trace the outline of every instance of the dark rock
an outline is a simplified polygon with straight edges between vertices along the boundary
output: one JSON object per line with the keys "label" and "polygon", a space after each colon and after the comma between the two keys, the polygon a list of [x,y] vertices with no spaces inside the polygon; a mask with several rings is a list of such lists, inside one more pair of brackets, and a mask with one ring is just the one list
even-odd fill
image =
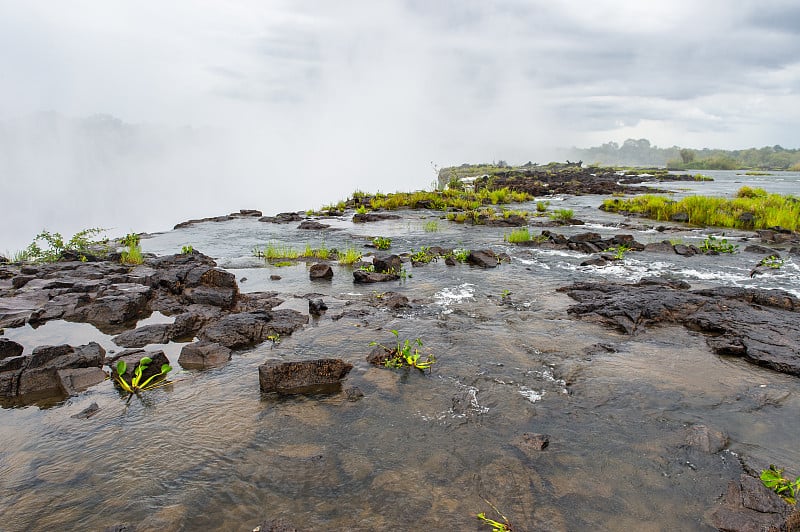
{"label": "dark rock", "polygon": [[584,233],[578,234],[569,238],[570,242],[578,243],[585,242],[598,242],[602,240],[602,236],[595,232],[588,232]]}
{"label": "dark rock", "polygon": [[407,308],[410,306],[409,301],[407,297],[401,294],[393,292],[387,292],[381,297],[379,301],[379,305],[386,308],[396,310],[402,308]]}
{"label": "dark rock", "polygon": [[324,224],[317,221],[311,220],[304,220],[298,227],[298,229],[305,230],[320,230],[329,228],[331,226],[328,224]]}
{"label": "dark rock", "polygon": [[495,268],[500,262],[497,255],[491,249],[487,249],[483,250],[474,250],[470,252],[467,258],[467,263],[483,268]]}
{"label": "dark rock", "polygon": [[674,252],[679,255],[686,256],[691,256],[697,254],[693,246],[689,246],[682,244],[677,244],[673,246]]}
{"label": "dark rock", "polygon": [[222,317],[204,328],[199,334],[201,338],[233,349],[252,345],[266,341],[268,336],[275,335],[287,336],[308,322],[308,317],[296,311],[286,310],[245,312]]}
{"label": "dark rock", "polygon": [[686,444],[691,447],[698,449],[703,452],[713,454],[721,451],[726,448],[729,440],[728,435],[721,431],[711,429],[705,425],[700,424],[693,425],[687,430],[686,437]]}
{"label": "dark rock", "polygon": [[774,253],[773,249],[764,246],[752,244],[744,248],[745,253],[746,252],[770,255]]}
{"label": "dark rock", "polygon": [[[120,324],[144,317],[147,312],[147,305],[152,288],[136,284],[125,283],[112,285],[100,291],[94,300],[80,297],[73,298],[63,306],[63,313],[61,317],[70,321],[89,322],[101,329],[105,326],[116,324]],[[50,301],[58,312],[61,308],[57,297]],[[72,296],[75,294],[67,294],[64,296]]]}
{"label": "dark rock", "polygon": [[758,532],[768,530],[787,530],[786,524],[792,513],[792,507],[771,490],[765,487],[758,479],[742,473],[739,480],[731,480],[727,490],[719,505],[710,515],[712,525],[724,531]]}
{"label": "dark rock", "polygon": [[200,341],[183,346],[179,357],[178,362],[183,368],[190,369],[202,369],[219,366],[224,364],[231,359],[231,350],[214,342]]}
{"label": "dark rock", "polygon": [[353,273],[355,283],[372,283],[393,281],[399,279],[399,275],[365,271],[366,270],[355,270]]}
{"label": "dark rock", "polygon": [[239,213],[231,213],[230,216],[233,217],[262,217],[262,212],[258,210],[252,209],[240,209]]}
{"label": "dark rock", "polygon": [[[100,369],[105,352],[97,343],[93,342],[86,345],[74,347],[65,344],[56,346],[41,346],[36,348],[31,355],[5,359],[0,370],[0,396],[9,398],[28,395],[53,396],[65,393],[62,387],[62,377],[66,384],[68,395],[76,387],[89,386],[105,379],[105,374],[98,380],[98,372],[83,372],[71,373],[65,370],[93,368],[102,373]],[[75,376],[75,387],[71,385]]]}
{"label": "dark rock", "polygon": [[717,354],[740,356],[749,362],[781,372],[800,376],[800,300],[783,291],[724,287],[696,290],[677,290],[668,286],[648,284],[623,285],[614,283],[578,283],[558,289],[579,302],[567,310],[571,314],[595,319],[614,326],[631,335],[650,325],[665,323],[676,323],[705,334],[707,343]]}
{"label": "dark rock", "polygon": [[193,219],[182,222],[175,225],[173,229],[177,229],[182,228],[201,223],[208,222],[219,222],[228,221],[234,218],[230,217],[232,216],[225,215],[223,216],[210,217],[199,219]]}
{"label": "dark rock", "polygon": [[582,262],[579,266],[605,266],[609,262],[605,258],[601,257],[596,257]]}
{"label": "dark rock", "polygon": [[354,214],[352,221],[355,223],[361,223],[382,221],[383,220],[398,219],[402,218],[399,215],[384,213],[367,212],[362,214],[358,213]]}
{"label": "dark rock", "polygon": [[369,363],[376,366],[384,366],[387,361],[392,357],[392,352],[388,350],[381,346],[375,346],[369,354],[367,355],[366,360]]}
{"label": "dark rock", "polygon": [[402,269],[402,263],[401,259],[398,255],[392,254],[391,255],[375,256],[373,260],[374,271],[381,273],[399,273]]}
{"label": "dark rock", "polygon": [[324,311],[328,309],[328,307],[321,298],[315,298],[308,301],[309,309],[309,313],[317,316],[321,315]]}
{"label": "dark rock", "polygon": [[298,529],[288,521],[281,519],[272,519],[263,522],[254,528],[252,532],[298,532]]}
{"label": "dark rock", "polygon": [[169,341],[172,333],[172,324],[154,324],[140,327],[136,329],[124,332],[112,338],[112,341],[117,345],[128,348],[140,348],[150,344],[164,344]]}
{"label": "dark rock", "polygon": [[737,219],[740,223],[742,228],[747,228],[751,229],[754,225],[755,221],[755,215],[749,212],[741,213]]}
{"label": "dark rock", "polygon": [[322,279],[329,280],[333,278],[333,270],[329,264],[322,263],[318,263],[311,266],[309,272],[309,276],[311,280],[317,280]]}
{"label": "dark rock", "polygon": [[273,223],[278,223],[280,224],[300,221],[304,218],[297,213],[291,212],[287,213],[280,213],[273,217],[266,216],[259,219],[259,221]]}
{"label": "dark rock", "polygon": [[341,382],[351,369],[352,365],[339,359],[318,359],[318,360],[291,362],[269,361],[259,367],[259,380],[262,393],[294,394],[307,393],[335,393],[341,389]]}
{"label": "dark rock", "polygon": [[364,393],[357,386],[347,387],[344,391],[347,399],[347,400],[351,402],[355,402],[359,400],[364,397]]}
{"label": "dark rock", "polygon": [[100,408],[96,402],[89,404],[91,405],[80,412],[69,417],[79,419],[89,419],[100,411]]}
{"label": "dark rock", "polygon": [[36,278],[30,275],[20,275],[13,278],[11,283],[13,288],[18,289],[22,288],[29,282]]}
{"label": "dark rock", "polygon": [[679,212],[674,214],[670,217],[671,221],[681,223],[688,223],[689,221],[689,216],[688,214],[683,212]]}
{"label": "dark rock", "polygon": [[62,369],[57,371],[57,376],[59,380],[62,392],[66,395],[70,396],[75,395],[89,388],[106,380],[107,376],[105,372],[99,367],[89,367],[85,368]]}
{"label": "dark rock", "polygon": [[444,261],[447,266],[454,266],[458,263],[457,262],[455,258],[451,256],[447,256]]}
{"label": "dark rock", "polygon": [[545,450],[549,446],[550,440],[550,436],[546,434],[530,433],[526,432],[514,439],[512,444],[525,454],[529,456],[533,456]]}
{"label": "dark rock", "polygon": [[0,264],[5,264],[10,263],[10,261],[7,257],[0,255]]}
{"label": "dark rock", "polygon": [[0,359],[15,357],[21,355],[24,349],[22,345],[11,340],[6,338],[0,338]]}
{"label": "dark rock", "polygon": [[283,278],[279,275],[272,274],[271,276],[270,274],[270,280],[276,281],[281,279]]}

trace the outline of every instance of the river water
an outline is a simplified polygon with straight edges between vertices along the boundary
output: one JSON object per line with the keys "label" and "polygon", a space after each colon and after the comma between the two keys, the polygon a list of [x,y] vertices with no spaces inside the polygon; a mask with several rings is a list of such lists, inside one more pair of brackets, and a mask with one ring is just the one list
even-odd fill
{"label": "river water", "polygon": [[[749,272],[761,256],[747,253],[709,257],[628,253],[622,263],[600,268],[579,266],[585,254],[514,247],[502,241],[509,229],[457,225],[432,213],[414,210],[398,219],[356,226],[347,218],[322,220],[333,228],[319,232],[244,219],[200,224],[143,239],[144,251],[168,255],[190,244],[238,276],[241,291],[277,291],[287,307],[307,311],[306,293],[320,293],[330,310],[290,337],[235,353],[226,367],[203,371],[179,371],[174,384],[126,404],[108,381],[62,402],[0,410],[0,530],[99,530],[119,524],[135,525],[137,530],[250,530],[267,518],[284,518],[302,530],[489,530],[474,517],[480,511],[497,518],[490,502],[519,530],[712,530],[706,516],[730,481],[741,473],[740,457],[755,467],[774,463],[800,474],[800,380],[711,353],[702,336],[681,327],[655,327],[633,338],[593,323],[572,319],[565,310],[574,302],[554,289],[579,280],[633,281],[653,275],[684,279],[695,287],[726,285],[781,288],[800,296],[798,257],[788,257],[780,271],[750,279]],[[268,242],[303,247],[360,247],[377,235],[391,237],[393,253],[435,245],[472,249],[488,247],[511,254],[512,261],[491,271],[440,262],[409,269],[407,279],[382,285],[353,285],[351,269],[336,265],[332,282],[309,282],[307,265],[270,266],[250,253]],[[344,396],[276,398],[260,396],[257,367],[269,358],[293,360],[338,357],[355,365],[346,382],[363,390],[364,398],[351,403]],[[551,197],[551,208],[571,208],[588,226],[556,228],[557,232],[633,233],[639,242],[673,239],[698,243],[712,231],[691,229],[659,234],[647,220],[630,220],[597,210],[602,197]],[[364,361],[371,341],[392,342],[392,328],[404,338],[420,338],[437,359],[431,375],[375,368]],[[786,194],[800,191],[798,173],[766,177],[738,176],[731,172],[711,172],[715,182],[661,184],[679,192],[730,194],[744,184]],[[53,322],[38,328],[7,329],[4,334],[31,349],[40,344],[98,342],[113,351],[111,338],[90,326]],[[687,429],[700,423],[729,434],[728,450],[707,455],[684,444]],[[414,304],[409,310],[347,313],[366,299],[388,290],[404,293]],[[550,446],[534,452],[519,443],[524,433],[549,434]],[[725,237],[743,248],[753,233],[733,231]],[[101,410],[88,420],[70,417],[95,402]],[[176,362],[180,343],[160,347]],[[425,231],[434,220],[438,231]],[[156,314],[150,322],[170,319]]]}

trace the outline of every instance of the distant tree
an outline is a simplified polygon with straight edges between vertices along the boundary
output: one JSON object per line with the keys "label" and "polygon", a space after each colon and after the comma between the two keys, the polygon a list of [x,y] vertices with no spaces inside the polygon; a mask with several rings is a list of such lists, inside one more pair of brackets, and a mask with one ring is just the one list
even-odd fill
{"label": "distant tree", "polygon": [[695,159],[695,152],[690,149],[681,149],[679,153],[683,163],[686,164],[693,162]]}

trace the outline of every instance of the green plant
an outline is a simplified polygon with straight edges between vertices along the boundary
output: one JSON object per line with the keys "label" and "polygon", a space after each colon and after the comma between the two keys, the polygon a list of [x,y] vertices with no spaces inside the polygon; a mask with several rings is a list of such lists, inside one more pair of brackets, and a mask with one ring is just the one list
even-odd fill
{"label": "green plant", "polygon": [[372,242],[375,247],[380,250],[385,250],[391,248],[392,239],[387,237],[382,237],[378,236],[378,237],[373,238]]}
{"label": "green plant", "polygon": [[112,373],[113,380],[126,392],[129,394],[128,400],[129,402],[133,395],[137,395],[141,392],[150,390],[171,384],[171,381],[164,380],[166,376],[173,368],[168,364],[163,364],[160,369],[160,372],[153,375],[146,379],[142,382],[144,372],[152,361],[150,357],[143,357],[135,369],[133,376],[129,383],[125,380],[124,375],[127,369],[127,363],[123,360],[119,360],[116,365],[116,371]]}
{"label": "green plant", "polygon": [[784,264],[784,259],[777,255],[771,255],[761,259],[758,266],[764,266],[773,269],[780,269]]}
{"label": "green plant", "polygon": [[365,205],[359,205],[356,209],[356,213],[359,214],[366,214],[368,211]]}
{"label": "green plant", "polygon": [[359,251],[354,248],[350,247],[344,253],[340,253],[338,257],[338,262],[343,265],[352,265],[361,259],[362,255]]}
{"label": "green plant", "polygon": [[508,519],[498,510],[496,506],[484,498],[484,501],[487,502],[503,521],[503,523],[486,517],[484,512],[478,513],[476,517],[485,524],[492,527],[492,532],[512,532],[512,527]]}
{"label": "green plant", "polygon": [[[75,233],[69,241],[65,242],[61,233],[51,233],[45,230],[39,233],[32,242],[20,255],[25,260],[36,262],[55,262],[61,259],[63,252],[74,252],[80,257],[85,258],[86,254],[93,252],[98,248],[103,252],[107,251],[108,238],[94,240],[93,237],[105,232],[104,228],[90,228]],[[40,240],[48,245],[45,249],[39,246]]]}
{"label": "green plant", "polygon": [[424,231],[427,232],[437,232],[439,231],[438,222],[434,220],[433,220],[426,222],[423,227]]}
{"label": "green plant", "polygon": [[574,215],[574,211],[571,209],[557,209],[550,214],[550,218],[556,221],[563,222],[568,222],[572,219]]}
{"label": "green plant", "polygon": [[140,238],[138,234],[130,233],[123,237],[120,242],[124,246],[128,248],[120,253],[120,262],[124,264],[130,264],[137,265],[143,263],[143,259],[140,244],[139,246]]}
{"label": "green plant", "polygon": [[297,250],[285,245],[278,245],[273,242],[269,242],[264,250],[260,250],[257,248],[253,248],[253,253],[256,257],[263,258],[269,261],[281,259],[296,259],[301,255]]}
{"label": "green plant", "polygon": [[389,348],[377,342],[370,342],[371,347],[377,345],[381,347],[389,353],[389,357],[384,363],[384,367],[395,368],[402,368],[404,367],[415,368],[423,372],[427,369],[430,370],[432,365],[436,362],[434,354],[429,354],[422,358],[423,354],[420,349],[423,345],[422,341],[419,337],[412,343],[408,338],[401,342],[398,330],[391,331],[397,340],[397,345],[393,348]]}
{"label": "green plant", "polygon": [[372,264],[362,264],[359,269],[363,271],[371,272],[375,272],[375,266]]}
{"label": "green plant", "polygon": [[181,249],[181,254],[192,254],[194,251],[193,246],[191,245],[183,245]]}
{"label": "green plant", "polygon": [[280,343],[280,336],[278,333],[276,333],[266,336],[266,340],[270,341],[272,343],[272,347]]}
{"label": "green plant", "polygon": [[719,239],[712,235],[708,235],[704,241],[700,246],[700,250],[705,253],[711,252],[722,253],[734,253],[738,248],[739,246],[728,243],[727,239],[723,238]]}
{"label": "green plant", "polygon": [[452,253],[453,258],[458,261],[464,263],[466,262],[470,252],[466,249],[454,249]]}
{"label": "green plant", "polygon": [[547,210],[550,205],[550,201],[537,201],[536,204],[536,208],[537,212],[543,213],[547,211]]}
{"label": "green plant", "polygon": [[604,251],[614,253],[614,260],[622,260],[626,252],[630,251],[631,247],[625,244],[620,244],[620,245],[608,248]]}
{"label": "green plant", "polygon": [[531,236],[528,228],[526,226],[522,228],[513,230],[510,235],[506,236],[505,240],[510,243],[516,243],[527,242],[531,240]]}
{"label": "green plant", "polygon": [[413,263],[421,263],[426,264],[436,260],[438,258],[436,254],[430,251],[430,248],[422,245],[418,251],[411,250],[410,254],[410,258]]}
{"label": "green plant", "polygon": [[273,262],[272,265],[278,267],[283,267],[292,266],[294,263],[290,261],[276,261],[278,262]]}
{"label": "green plant", "polygon": [[791,481],[783,476],[783,469],[779,469],[774,465],[770,465],[769,469],[761,470],[760,478],[764,486],[771,489],[785,500],[788,504],[792,505],[796,504],[797,497],[800,492],[800,476],[795,481]]}
{"label": "green plant", "polygon": [[510,290],[506,289],[503,289],[501,293],[501,299],[506,300],[504,299],[509,298],[512,292]]}

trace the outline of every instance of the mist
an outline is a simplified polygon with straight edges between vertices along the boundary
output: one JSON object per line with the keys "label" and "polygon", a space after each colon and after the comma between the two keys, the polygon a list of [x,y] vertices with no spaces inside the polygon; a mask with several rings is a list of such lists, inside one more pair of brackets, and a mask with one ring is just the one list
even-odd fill
{"label": "mist", "polygon": [[782,22],[799,14],[789,2],[744,2],[733,14],[714,2],[663,1],[644,9],[614,0],[566,6],[542,2],[366,2],[268,1],[139,3],[86,1],[57,4],[35,1],[0,4],[0,167],[3,196],[0,214],[0,252],[21,249],[42,229],[70,234],[88,227],[108,227],[110,236],[165,230],[186,219],[226,214],[244,208],[262,210],[265,214],[313,208],[342,199],[356,189],[383,192],[428,188],[435,177],[434,166],[496,161],[544,163],[559,158],[559,148],[646,137],[656,144],[735,147],[796,143],[799,43],[794,26]]}

